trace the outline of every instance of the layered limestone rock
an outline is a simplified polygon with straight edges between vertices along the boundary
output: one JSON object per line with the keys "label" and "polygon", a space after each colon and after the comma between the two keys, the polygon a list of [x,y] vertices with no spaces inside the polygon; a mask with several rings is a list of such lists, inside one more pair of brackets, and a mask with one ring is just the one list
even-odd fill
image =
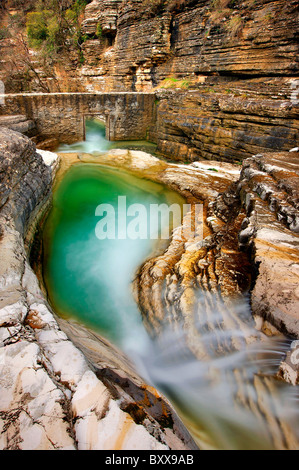
{"label": "layered limestone rock", "polygon": [[0,126],[8,128],[14,131],[19,132],[30,137],[34,136],[36,133],[36,129],[35,122],[31,120],[28,119],[26,115],[10,115],[6,116],[1,114],[0,119]]}
{"label": "layered limestone rock", "polygon": [[[62,60],[65,70],[61,70],[61,62],[51,68],[54,78],[40,65],[35,64],[37,52],[30,49],[31,66],[35,69],[34,80],[26,89],[32,91],[74,92],[83,91],[92,93],[118,91],[157,91],[155,114],[146,138],[158,144],[158,150],[161,154],[180,161],[192,161],[204,159],[234,162],[267,151],[286,151],[295,146],[298,139],[298,44],[296,38],[298,6],[296,1],[286,2],[282,0],[248,0],[239,2],[224,0],[202,1],[186,0],[182,2],[173,0],[159,1],[133,0],[129,2],[121,0],[94,0],[86,6],[81,26],[82,40],[80,51],[82,64],[78,64],[78,53],[73,61],[71,49]],[[7,92],[24,91],[11,78],[15,72],[8,73],[10,60],[6,58],[7,51],[13,50],[13,38],[0,40],[3,51],[3,78]],[[112,135],[118,123],[112,122],[110,126]],[[13,113],[26,113],[22,106]],[[64,111],[69,115],[70,106],[64,104]],[[36,75],[40,80],[40,89],[36,83]],[[38,132],[43,130],[37,121]],[[175,89],[167,93],[163,88]]]}
{"label": "layered limestone rock", "polygon": [[[281,152],[258,155],[244,162],[240,179],[237,190],[246,212],[246,217],[243,221],[239,235],[239,246],[250,250],[252,261],[256,269],[256,273],[251,294],[251,307],[258,328],[271,335],[279,331],[294,339],[299,337],[298,299],[299,263],[298,212],[299,166],[298,151],[285,153]],[[280,374],[284,379],[293,384],[299,383],[298,358],[298,341],[294,340],[285,360],[281,365]],[[220,214],[223,210],[223,198],[219,207]]]}
{"label": "layered limestone rock", "polygon": [[[140,0],[130,2],[94,0],[86,9],[83,30],[91,36],[83,45],[85,61],[81,76],[88,89],[104,90],[108,89],[146,91],[161,87],[186,87],[189,91],[157,92],[157,121],[148,138],[157,143],[159,153],[181,161],[192,161],[202,159],[232,161],[240,160],[265,151],[289,150],[298,139],[298,95],[297,64],[298,46],[296,40],[297,4],[293,2],[287,4],[283,1],[207,2],[184,1],[148,2]],[[102,36],[95,38],[97,24],[101,26]],[[109,43],[108,38],[112,28],[114,40]]]}
{"label": "layered limestone rock", "polygon": [[[169,403],[157,392],[143,383],[127,360],[113,346],[79,326],[65,324],[65,333],[47,303],[29,263],[24,244],[24,236],[30,242],[29,230],[36,222],[50,197],[53,173],[57,167],[57,156],[46,152],[37,153],[34,145],[29,139],[8,129],[0,128],[1,189],[0,212],[1,239],[0,244],[1,267],[0,272],[0,442],[1,449],[43,450],[58,449],[68,450],[129,449],[167,450],[173,448],[184,449],[197,448]],[[69,338],[73,336],[80,345],[80,350]]]}
{"label": "layered limestone rock", "polygon": [[105,34],[111,34],[115,36],[117,29],[118,9],[123,0],[95,0],[88,4],[85,10],[85,17],[82,23],[82,31],[86,34],[91,35],[95,35],[101,32]]}
{"label": "layered limestone rock", "polygon": [[[63,68],[60,60],[54,60],[54,67],[36,57],[36,51],[28,49],[27,44],[19,38],[14,38],[9,33],[0,38],[0,46],[3,58],[3,71],[1,75],[9,92],[37,91],[39,87],[44,91],[80,91],[86,89],[90,91],[131,90],[143,91],[156,86],[168,76],[196,78],[201,75],[219,74],[230,76],[296,76],[298,72],[298,46],[296,37],[298,6],[295,0],[286,3],[284,0],[247,0],[241,1],[215,0],[164,0],[149,1],[145,0],[94,0],[86,6],[81,26],[82,39],[80,61],[78,59],[78,51],[71,47],[63,53]],[[3,13],[2,23],[5,28],[9,22]]]}
{"label": "layered limestone rock", "polygon": [[298,211],[299,193],[299,174],[298,153],[279,153],[259,155],[246,161],[243,166],[239,190],[247,216],[243,223],[239,238],[241,244],[251,246],[258,272],[252,295],[252,306],[254,313],[273,324],[281,331],[285,331],[291,336],[298,337],[299,333],[298,302],[299,298],[298,294],[299,240],[299,215]]}
{"label": "layered limestone rock", "polygon": [[[164,2],[149,2],[142,0],[135,0],[128,2],[117,0],[95,0],[87,6],[82,27],[84,33],[94,39],[100,25],[99,43],[105,45],[106,52],[112,46],[110,53],[112,60],[110,66],[105,60],[105,51],[98,49],[85,49],[85,58],[88,63],[95,60],[100,64],[105,63],[106,70],[98,74],[104,76],[106,83],[116,89],[132,89],[143,90],[155,86],[167,76],[194,77],[199,75],[212,73],[244,75],[295,75],[298,68],[296,57],[299,48],[296,43],[297,7],[296,1],[286,4],[283,0],[269,1],[221,2],[193,1],[178,2],[171,0]],[[107,39],[115,36],[115,42]]]}
{"label": "layered limestone rock", "polygon": [[280,150],[290,150],[298,140],[298,117],[299,109],[297,100],[293,96],[293,88],[294,80],[288,79],[260,79],[228,81],[218,78],[209,78],[194,91],[170,90],[159,90],[156,95],[158,99],[157,112],[157,123],[151,136],[152,140],[158,143],[158,151],[174,159],[182,161],[192,161],[202,159],[232,161],[242,161],[246,158],[257,153]]}

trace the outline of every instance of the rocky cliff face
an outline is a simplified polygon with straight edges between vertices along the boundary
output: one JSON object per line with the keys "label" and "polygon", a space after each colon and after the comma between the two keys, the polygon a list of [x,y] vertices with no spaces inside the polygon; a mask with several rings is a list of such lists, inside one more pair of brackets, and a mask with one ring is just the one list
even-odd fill
{"label": "rocky cliff face", "polygon": [[[241,1],[219,0],[150,0],[133,0],[129,1],[117,0],[94,0],[86,6],[81,28],[84,41],[82,45],[82,66],[75,60],[71,48],[64,60],[64,72],[59,61],[52,67],[41,67],[35,64],[37,54],[29,50],[26,59],[31,68],[30,73],[35,73],[34,86],[43,86],[51,91],[79,91],[85,89],[92,91],[146,91],[159,85],[168,76],[190,78],[195,84],[203,75],[246,76],[298,76],[298,54],[297,31],[298,3],[294,0],[287,3],[283,0],[245,0]],[[3,76],[7,78],[8,91],[12,92],[12,85],[9,81],[9,49],[14,50],[14,66],[18,69],[18,56],[20,49],[10,31],[10,36],[0,38],[0,46],[3,52]],[[2,22],[3,28],[7,27],[7,18],[3,15]],[[14,91],[24,91],[25,82],[22,88]],[[22,57],[22,67],[26,65]],[[19,87],[20,83],[16,81],[15,86]]]}
{"label": "rocky cliff face", "polygon": [[227,81],[220,78],[208,78],[196,91],[182,91],[160,90],[157,94],[157,123],[152,132],[151,137],[158,145],[158,149],[161,153],[181,161],[191,161],[205,159],[214,160],[219,159],[230,162],[235,161],[241,161],[257,153],[284,150],[288,151],[295,146],[298,139],[298,117],[299,109],[297,101],[292,98],[293,85],[298,81],[291,79],[260,79]]}
{"label": "rocky cliff face", "polygon": [[[286,3],[282,0],[270,1],[251,1],[235,2],[222,0],[216,1],[153,1],[135,0],[128,2],[117,0],[95,0],[86,7],[82,30],[91,37],[96,37],[99,24],[101,35],[90,42],[87,40],[84,46],[86,65],[82,75],[88,77],[88,68],[98,61],[98,77],[102,78],[102,85],[106,81],[112,88],[145,90],[157,86],[159,82],[169,75],[191,77],[214,73],[228,75],[268,76],[279,75],[293,75],[298,72],[296,36],[298,5],[295,1]],[[94,67],[90,82],[97,83]]]}

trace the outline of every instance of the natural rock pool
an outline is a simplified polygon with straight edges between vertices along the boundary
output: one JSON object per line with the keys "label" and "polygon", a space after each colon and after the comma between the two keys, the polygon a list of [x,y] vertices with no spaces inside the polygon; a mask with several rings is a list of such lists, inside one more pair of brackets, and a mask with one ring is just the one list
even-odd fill
{"label": "natural rock pool", "polygon": [[[201,448],[253,449],[293,447],[296,440],[297,404],[297,390],[278,382],[272,377],[288,345],[281,341],[262,339],[253,326],[248,298],[232,307],[230,312],[217,296],[206,295],[198,289],[198,309],[199,321],[195,325],[198,336],[196,348],[204,352],[201,361],[194,355],[187,331],[180,328],[179,321],[175,330],[161,328],[160,338],[150,338],[145,329],[132,290],[132,283],[137,270],[145,260],[161,249],[162,245],[148,236],[142,239],[126,237],[123,233],[132,222],[132,215],[126,219],[120,230],[118,225],[124,214],[120,212],[119,197],[126,197],[127,206],[142,204],[146,210],[153,204],[174,204],[183,205],[185,199],[165,186],[120,169],[110,168],[95,161],[96,150],[88,162],[77,162],[64,174],[54,193],[53,206],[43,230],[44,258],[44,279],[50,301],[57,313],[63,317],[77,319],[98,331],[118,345],[135,363],[139,373],[150,383],[163,392],[174,404]],[[97,206],[108,203],[114,210],[116,236],[102,240],[97,235],[98,222],[102,220],[97,213]],[[80,153],[91,151],[87,135],[87,144],[80,143]],[[105,152],[106,142],[104,138],[104,146],[98,149],[99,153]],[[148,217],[148,210],[142,221]]]}
{"label": "natural rock pool", "polygon": [[[60,184],[54,195],[53,206],[44,229],[44,278],[51,302],[59,314],[77,318],[91,326],[122,346],[142,340],[143,332],[141,317],[133,297],[131,284],[138,268],[144,260],[158,248],[158,240],[148,237],[144,239],[131,239],[125,232],[130,223],[134,222],[134,217],[126,217],[122,225],[124,214],[120,214],[118,205],[119,197],[125,198],[126,208],[138,203],[149,213],[151,204],[175,204],[183,205],[184,199],[176,193],[159,184],[142,179],[123,171],[108,168],[100,165],[86,164],[79,164],[71,167]],[[96,208],[102,204],[109,204],[114,208],[116,217],[115,238],[100,240],[97,235],[97,225],[101,219],[96,214]],[[144,219],[138,221],[149,227],[148,220]]]}

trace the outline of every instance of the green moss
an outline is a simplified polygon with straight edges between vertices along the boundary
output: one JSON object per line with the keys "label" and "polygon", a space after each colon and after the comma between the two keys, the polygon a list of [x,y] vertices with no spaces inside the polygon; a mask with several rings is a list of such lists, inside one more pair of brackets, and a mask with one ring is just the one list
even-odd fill
{"label": "green moss", "polygon": [[178,79],[174,77],[168,77],[162,81],[159,87],[161,88],[168,89],[176,88],[183,89],[189,89],[191,85],[191,81],[187,79]]}

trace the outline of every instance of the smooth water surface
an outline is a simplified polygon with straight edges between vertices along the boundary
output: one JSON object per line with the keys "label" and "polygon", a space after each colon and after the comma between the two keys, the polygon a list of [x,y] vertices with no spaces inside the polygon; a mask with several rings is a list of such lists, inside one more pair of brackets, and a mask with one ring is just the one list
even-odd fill
{"label": "smooth water surface", "polygon": [[[118,218],[118,196],[126,196],[127,206],[138,203],[149,210],[150,204],[173,203],[184,204],[184,199],[161,185],[138,178],[128,173],[92,164],[78,164],[70,168],[54,195],[53,208],[44,228],[44,242],[45,252],[44,275],[50,299],[56,311],[62,315],[72,316],[85,322],[103,333],[109,338],[122,345],[138,338],[135,330],[141,327],[142,331],[140,314],[133,299],[131,284],[137,269],[153,251],[157,245],[157,240],[145,239],[111,239],[99,240],[96,235],[97,224],[101,219],[95,215],[97,206],[101,204],[111,204],[115,209],[116,218]],[[127,225],[135,219],[127,217]]]}

